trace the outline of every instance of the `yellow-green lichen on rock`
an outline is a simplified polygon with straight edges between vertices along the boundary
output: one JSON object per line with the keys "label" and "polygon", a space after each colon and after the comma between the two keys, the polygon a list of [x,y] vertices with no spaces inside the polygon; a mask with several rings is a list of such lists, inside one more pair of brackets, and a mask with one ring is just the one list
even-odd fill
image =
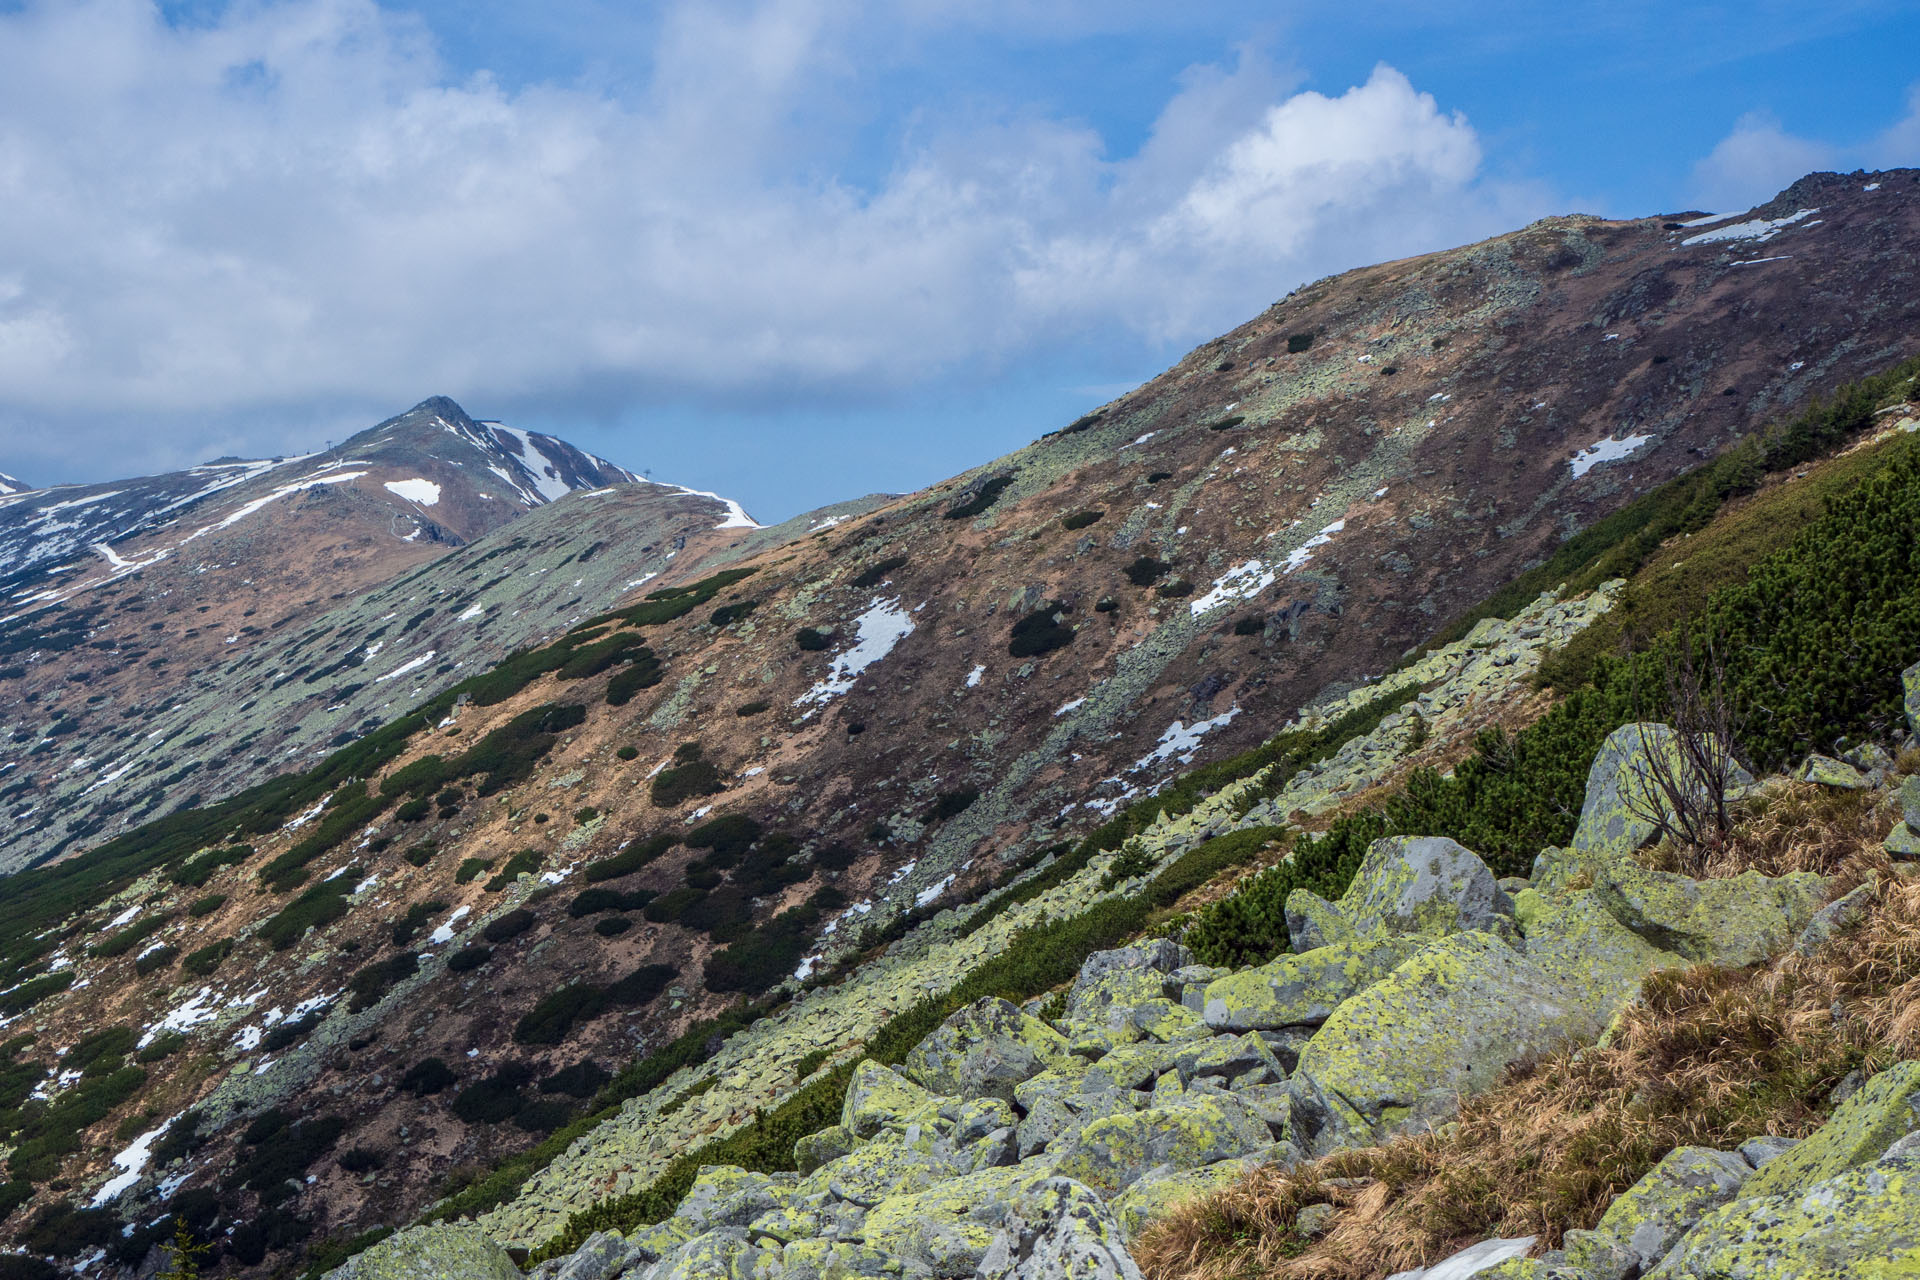
{"label": "yellow-green lichen on rock", "polygon": [[1681,1147],[1669,1153],[1656,1167],[1615,1199],[1593,1231],[1568,1231],[1563,1247],[1568,1263],[1589,1274],[1638,1274],[1658,1263],[1707,1212],[1733,1200],[1754,1171],[1739,1155],[1701,1147]]}
{"label": "yellow-green lichen on rock", "polygon": [[1745,1196],[1789,1195],[1816,1182],[1879,1158],[1896,1139],[1920,1129],[1920,1061],[1903,1061],[1876,1075],[1838,1107],[1826,1123],[1806,1140],[1768,1162],[1745,1186]]}
{"label": "yellow-green lichen on rock", "polygon": [[1015,1085],[1068,1057],[1068,1042],[1058,1031],[1003,999],[986,997],[956,1012],[911,1051],[902,1067],[905,1075],[935,1093],[971,1097],[990,1095],[1011,1101]]}
{"label": "yellow-green lichen on rock", "polygon": [[1439,1120],[1459,1095],[1491,1087],[1511,1063],[1543,1052],[1571,1037],[1591,1039],[1600,1029],[1583,1002],[1502,940],[1484,933],[1462,933],[1433,942],[1381,980],[1340,1006],[1302,1050],[1290,1086],[1293,1108],[1292,1140],[1316,1156]]}
{"label": "yellow-green lichen on rock", "polygon": [[1754,870],[1727,879],[1695,880],[1687,876],[1650,870],[1624,857],[1597,862],[1593,885],[1612,917],[1657,946],[1695,961],[1735,968],[1757,963],[1790,946],[1821,905],[1828,882],[1821,876],[1804,872],[1769,878]]}
{"label": "yellow-green lichen on rock", "polygon": [[418,1225],[378,1242],[331,1274],[333,1280],[519,1280],[520,1273],[503,1248],[478,1227],[469,1223]]}
{"label": "yellow-green lichen on rock", "polygon": [[1478,856],[1447,837],[1388,837],[1373,841],[1338,905],[1340,914],[1361,936],[1389,933],[1439,937],[1465,930],[1502,930],[1512,915],[1512,904],[1493,873]]}
{"label": "yellow-green lichen on rock", "polygon": [[1179,1170],[1196,1168],[1263,1150],[1273,1142],[1267,1125],[1230,1094],[1189,1094],[1163,1105],[1109,1115],[1086,1126],[1068,1144],[1057,1165],[1059,1175],[1077,1180],[1110,1198],[1149,1171],[1165,1164]]}
{"label": "yellow-green lichen on rock", "polygon": [[1418,937],[1388,935],[1343,941],[1304,952],[1288,953],[1267,964],[1230,974],[1206,986],[1202,1014],[1209,1027],[1217,1031],[1277,1030],[1288,1026],[1311,1026],[1325,1022],[1343,1002],[1385,976],[1424,945]]}
{"label": "yellow-green lichen on rock", "polygon": [[1616,920],[1594,890],[1583,890],[1550,899],[1529,888],[1515,900],[1523,931],[1525,956],[1570,995],[1598,1025],[1609,1023],[1619,1009],[1638,995],[1644,977],[1658,969],[1687,967],[1693,962],[1674,952],[1661,950]]}

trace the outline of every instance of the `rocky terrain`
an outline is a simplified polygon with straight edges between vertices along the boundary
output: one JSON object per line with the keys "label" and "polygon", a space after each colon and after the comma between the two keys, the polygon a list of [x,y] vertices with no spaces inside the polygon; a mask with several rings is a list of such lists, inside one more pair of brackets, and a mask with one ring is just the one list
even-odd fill
{"label": "rocky terrain", "polygon": [[[1007,457],[912,495],[869,497],[762,531],[722,500],[627,479],[566,494],[479,479],[492,461],[429,474],[423,444],[538,451],[571,483],[550,449],[432,401],[336,451],[204,496],[179,520],[130,530],[83,573],[38,576],[0,692],[22,780],[0,782],[14,866],[59,858],[15,878],[0,905],[0,1026],[9,1041],[7,1210],[21,1247],[102,1273],[158,1265],[172,1220],[216,1246],[222,1274],[327,1264],[428,1212],[475,1225],[395,1236],[356,1266],[465,1240],[480,1275],[524,1248],[588,1273],[1053,1275],[1074,1256],[1128,1275],[1137,1234],[1177,1196],[1223,1186],[1259,1162],[1309,1161],[1424,1124],[1548,1044],[1599,1037],[1646,976],[1678,963],[1756,964],[1793,942],[1839,882],[1811,874],[1663,880],[1621,844],[1544,853],[1532,876],[1494,881],[1492,849],[1387,840],[1353,880],[1287,914],[1278,960],[1199,970],[1173,940],[1122,946],[1145,930],[1183,930],[1251,872],[1284,873],[1374,799],[1474,769],[1557,703],[1533,674],[1624,596],[1617,582],[1562,591],[1541,564],[1742,441],[1774,449],[1815,399],[1912,351],[1919,173],[1809,177],[1767,206],[1732,218],[1554,219],[1470,248],[1356,271],[1306,287],[1137,390]],[[934,1240],[932,1199],[991,1189],[981,1213]],[[966,1063],[1008,1058],[1004,1027],[1034,1054],[1003,1090]],[[1827,466],[1814,451],[1768,482],[1780,493]],[[1432,866],[1402,913],[1394,866]],[[393,485],[437,484],[447,521]],[[1015,960],[1032,968],[948,1009]],[[512,494],[513,522],[480,526]],[[272,537],[233,543],[266,516]]]}

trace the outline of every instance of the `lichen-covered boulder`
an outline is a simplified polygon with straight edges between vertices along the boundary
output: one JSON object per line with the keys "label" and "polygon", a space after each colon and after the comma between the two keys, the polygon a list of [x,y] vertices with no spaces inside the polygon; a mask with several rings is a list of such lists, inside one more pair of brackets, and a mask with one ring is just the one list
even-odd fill
{"label": "lichen-covered boulder", "polygon": [[1245,1106],[1226,1095],[1188,1094],[1161,1106],[1110,1115],[1086,1125],[1066,1146],[1057,1164],[1057,1171],[1111,1197],[1150,1170],[1165,1164],[1177,1169],[1197,1168],[1266,1148],[1272,1141],[1267,1125]]}
{"label": "lichen-covered boulder", "polygon": [[1593,886],[1613,918],[1659,947],[1694,961],[1739,968],[1764,960],[1791,945],[1822,903],[1827,881],[1809,872],[1768,878],[1753,870],[1729,879],[1695,880],[1684,875],[1651,871],[1623,857],[1596,864]]}
{"label": "lichen-covered boulder", "polygon": [[1523,1258],[1533,1245],[1535,1237],[1498,1238],[1482,1241],[1429,1266],[1395,1274],[1390,1280],[1461,1280],[1487,1274],[1502,1263]]}
{"label": "lichen-covered boulder", "polygon": [[1360,936],[1388,933],[1436,937],[1467,930],[1496,930],[1512,912],[1512,904],[1491,869],[1476,855],[1448,837],[1389,837],[1373,841],[1338,905],[1340,913]]}
{"label": "lichen-covered boulder", "polygon": [[755,1246],[742,1228],[723,1228],[691,1238],[646,1272],[646,1280],[756,1280],[756,1268],[768,1252]]}
{"label": "lichen-covered boulder", "polygon": [[1097,1008],[1105,1004],[1093,994],[1103,982],[1119,974],[1152,974],[1157,988],[1167,974],[1196,963],[1196,959],[1188,949],[1167,939],[1151,939],[1119,948],[1091,953],[1083,963],[1069,992],[1067,1002],[1069,1013],[1081,1007]]}
{"label": "lichen-covered boulder", "polygon": [[1920,858],[1920,834],[1909,822],[1903,821],[1895,824],[1884,843],[1885,850],[1895,859],[1906,860]]}
{"label": "lichen-covered boulder", "polygon": [[409,1228],[373,1245],[327,1275],[327,1280],[520,1280],[521,1274],[502,1246],[473,1223],[438,1223]]}
{"label": "lichen-covered boulder", "polygon": [[1867,778],[1856,768],[1845,761],[1817,753],[1809,755],[1795,775],[1801,780],[1834,789],[1857,790],[1865,788],[1868,784]]}
{"label": "lichen-covered boulder", "polygon": [[1151,1170],[1134,1181],[1111,1202],[1111,1207],[1127,1241],[1133,1240],[1153,1221],[1166,1216],[1183,1203],[1228,1188],[1259,1165],[1253,1158],[1239,1158],[1187,1170],[1164,1168]]}
{"label": "lichen-covered boulder", "polygon": [[597,1230],[555,1269],[552,1280],[612,1280],[637,1262],[656,1260],[655,1256],[630,1245],[616,1233]]}
{"label": "lichen-covered boulder", "polygon": [[1796,939],[1794,946],[1796,953],[1802,956],[1811,956],[1829,944],[1835,937],[1861,923],[1868,914],[1878,890],[1877,878],[1869,877],[1867,881],[1817,911]]}
{"label": "lichen-covered boulder", "polygon": [[796,1168],[802,1174],[808,1173],[824,1164],[851,1153],[857,1143],[853,1135],[844,1125],[832,1125],[815,1133],[804,1135],[796,1140],[794,1149]]}
{"label": "lichen-covered boulder", "polygon": [[1142,1280],[1139,1270],[1124,1247],[1124,1236],[1110,1209],[1093,1190],[1064,1176],[1047,1180],[1020,1204],[1002,1226],[976,1272],[977,1280]]}
{"label": "lichen-covered boulder", "polygon": [[[1653,812],[1671,813],[1658,787],[1652,785],[1654,762],[1663,756],[1671,770],[1679,770],[1680,750],[1677,733],[1666,724],[1636,723],[1619,727],[1608,736],[1590,767],[1582,811],[1572,843],[1574,853],[1628,854],[1653,839],[1659,828],[1652,818]],[[1735,786],[1751,785],[1753,777],[1735,764],[1727,781]]]}
{"label": "lichen-covered boulder", "polygon": [[1637,996],[1645,976],[1658,969],[1686,967],[1692,962],[1675,953],[1660,949],[1616,920],[1606,909],[1598,894],[1588,889],[1550,898],[1528,889],[1516,900],[1525,956],[1579,1002],[1596,1024],[1605,1025],[1623,1005]]}
{"label": "lichen-covered boulder", "polygon": [[891,1195],[918,1192],[971,1170],[951,1152],[926,1149],[934,1144],[915,1146],[883,1139],[869,1143],[849,1155],[815,1169],[798,1186],[803,1197],[823,1193],[864,1208],[872,1208]]}
{"label": "lichen-covered boulder", "polygon": [[886,1127],[901,1127],[937,1113],[938,1099],[900,1074],[869,1059],[857,1064],[844,1099],[841,1125],[857,1139],[869,1139]]}
{"label": "lichen-covered boulder", "polygon": [[1052,1162],[1043,1159],[1012,1167],[992,1169],[959,1177],[924,1191],[890,1196],[874,1207],[862,1228],[864,1242],[938,1277],[972,1277],[1003,1225],[1039,1194],[1053,1177]]}
{"label": "lichen-covered boulder", "polygon": [[1306,889],[1293,889],[1285,900],[1284,911],[1292,949],[1296,952],[1306,952],[1350,937],[1354,929],[1336,905]]}
{"label": "lichen-covered boulder", "polygon": [[1905,1158],[1889,1158],[1843,1172],[1786,1195],[1747,1195],[1706,1215],[1647,1276],[1649,1280],[1844,1280],[1920,1276],[1920,1150]]}
{"label": "lichen-covered boulder", "polygon": [[1005,1000],[988,996],[956,1012],[911,1050],[903,1066],[904,1075],[936,1094],[1012,1100],[1014,1086],[1068,1056],[1067,1040],[1051,1027]]}
{"label": "lichen-covered boulder", "polygon": [[1208,1079],[1230,1084],[1264,1084],[1284,1079],[1286,1071],[1267,1044],[1256,1033],[1248,1032],[1236,1036],[1224,1035],[1183,1046],[1175,1060],[1179,1082]]}
{"label": "lichen-covered boulder", "polygon": [[1790,1195],[1837,1174],[1879,1158],[1899,1138],[1920,1129],[1920,1061],[1904,1061],[1875,1076],[1838,1107],[1825,1124],[1804,1141],[1765,1164],[1744,1187],[1745,1196]]}
{"label": "lichen-covered boulder", "polygon": [[1457,1096],[1491,1087],[1512,1062],[1539,1054],[1570,1037],[1592,1038],[1600,1030],[1585,1003],[1505,943],[1486,933],[1465,933],[1434,941],[1388,976],[1341,1005],[1303,1050],[1289,1083],[1293,1116],[1292,1140],[1315,1156],[1412,1128],[1447,1114]]}
{"label": "lichen-covered boulder", "polygon": [[1218,1032],[1276,1030],[1291,1026],[1313,1026],[1324,1022],[1346,999],[1385,976],[1422,946],[1421,939],[1404,935],[1388,935],[1342,941],[1307,952],[1286,954],[1267,964],[1228,975],[1207,985],[1202,1014],[1207,1026]]}
{"label": "lichen-covered boulder", "polygon": [[1903,701],[1905,716],[1910,732],[1920,735],[1920,662],[1902,671]]}
{"label": "lichen-covered boulder", "polygon": [[1657,1166],[1615,1199],[1593,1231],[1568,1231],[1564,1245],[1566,1262],[1600,1280],[1616,1280],[1645,1271],[1664,1258],[1676,1242],[1708,1212],[1734,1199],[1754,1170],[1740,1155],[1699,1147],[1681,1147],[1668,1154]]}
{"label": "lichen-covered boulder", "polygon": [[1920,827],[1920,775],[1912,775],[1903,779],[1896,794],[1900,805],[1904,822],[1910,827]]}
{"label": "lichen-covered boulder", "polygon": [[773,1176],[732,1166],[704,1166],[698,1171],[695,1181],[673,1215],[687,1225],[692,1235],[723,1227],[744,1226],[761,1214],[792,1198],[792,1175],[780,1175],[785,1183],[777,1184]]}

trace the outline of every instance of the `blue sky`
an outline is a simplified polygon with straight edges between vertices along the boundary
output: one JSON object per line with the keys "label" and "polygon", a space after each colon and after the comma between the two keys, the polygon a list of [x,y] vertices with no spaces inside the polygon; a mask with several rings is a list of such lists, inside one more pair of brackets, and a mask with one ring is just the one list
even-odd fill
{"label": "blue sky", "polygon": [[628,466],[739,498],[763,521],[876,489],[913,489],[1018,446],[1144,378],[1306,280],[1370,261],[1466,242],[1554,212],[1636,215],[1747,206],[1809,169],[1920,165],[1920,18],[1910,3],[1341,4],[789,0],[380,6],[365,0],[228,3],[0,3],[0,468],[39,483],[101,479],[234,453],[286,453],[347,434],[430,394],[451,394],[476,414],[562,435]]}

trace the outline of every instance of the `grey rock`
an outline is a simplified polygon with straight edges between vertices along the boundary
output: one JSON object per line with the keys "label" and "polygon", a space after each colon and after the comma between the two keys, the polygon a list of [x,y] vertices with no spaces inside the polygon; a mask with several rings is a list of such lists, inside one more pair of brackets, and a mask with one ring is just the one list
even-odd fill
{"label": "grey rock", "polygon": [[653,1260],[631,1246],[619,1235],[611,1232],[599,1231],[589,1236],[581,1246],[565,1259],[555,1274],[555,1280],[612,1280],[635,1264]]}
{"label": "grey rock", "polygon": [[1310,951],[1349,937],[1353,928],[1335,905],[1305,889],[1295,889],[1290,892],[1284,904],[1284,911],[1292,949],[1296,953]]}
{"label": "grey rock", "polygon": [[904,1075],[937,1094],[1012,1100],[1014,1086],[1069,1055],[1066,1039],[1039,1019],[1025,1013],[1008,1001],[988,996],[956,1012],[911,1050],[903,1066]]}
{"label": "grey rock", "polygon": [[1903,821],[1895,824],[1884,844],[1886,850],[1894,859],[1905,860],[1920,859],[1920,834],[1907,822]]}
{"label": "grey rock", "polygon": [[377,1243],[326,1275],[328,1280],[521,1280],[521,1274],[502,1246],[472,1223],[439,1223],[409,1228]]}
{"label": "grey rock", "polygon": [[1656,1265],[1705,1214],[1734,1199],[1753,1172],[1748,1162],[1738,1155],[1700,1147],[1681,1147],[1668,1154],[1660,1163],[1614,1201],[1593,1232],[1569,1232],[1565,1249],[1567,1262],[1604,1280],[1621,1280]]}
{"label": "grey rock", "polygon": [[1005,1223],[994,1238],[976,1273],[978,1280],[1141,1280],[1139,1269],[1125,1249],[1123,1232],[1112,1212],[1091,1189],[1065,1178],[1055,1178]]}
{"label": "grey rock", "polygon": [[1878,889],[1877,880],[1871,879],[1817,911],[1796,939],[1795,952],[1802,956],[1811,956],[1828,944],[1834,937],[1860,923],[1867,915]]}
{"label": "grey rock", "polygon": [[1771,1135],[1761,1135],[1741,1143],[1738,1149],[1739,1153],[1753,1168],[1758,1169],[1771,1160],[1783,1154],[1799,1144],[1800,1139]]}
{"label": "grey rock", "polygon": [[1903,779],[1897,793],[1903,819],[1910,828],[1920,827],[1920,775],[1914,775]]}
{"label": "grey rock", "polygon": [[1373,842],[1339,904],[1340,912],[1359,934],[1393,933],[1434,937],[1467,930],[1499,930],[1513,915],[1513,903],[1484,862],[1475,854],[1446,837],[1388,837]]}

